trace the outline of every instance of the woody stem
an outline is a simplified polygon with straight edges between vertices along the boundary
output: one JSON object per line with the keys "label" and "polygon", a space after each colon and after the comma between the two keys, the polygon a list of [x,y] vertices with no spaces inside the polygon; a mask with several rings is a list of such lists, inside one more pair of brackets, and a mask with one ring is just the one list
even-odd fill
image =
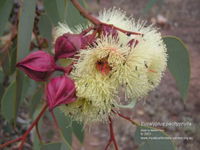
{"label": "woody stem", "polygon": [[106,26],[110,26],[110,27],[115,29],[128,35],[132,35],[130,34],[137,35],[142,35],[143,37],[143,34],[135,32],[129,31],[127,31],[123,29],[117,27],[111,24],[107,24],[102,22],[93,16],[82,7],[77,0],[71,0],[72,4],[75,6],[82,16],[86,18],[98,28],[100,28],[104,25]]}
{"label": "woody stem", "polygon": [[100,25],[101,23],[99,20],[92,16],[81,6],[77,0],[71,0],[71,1],[73,4],[79,11],[82,16],[86,18],[95,25]]}
{"label": "woody stem", "polygon": [[116,141],[114,133],[112,120],[110,116],[109,119],[109,126],[110,134],[110,138],[105,148],[105,150],[107,150],[111,143],[113,142],[115,149],[116,150],[118,150],[118,146]]}
{"label": "woody stem", "polygon": [[123,115],[113,110],[112,111],[113,113],[126,120],[133,124],[134,125],[139,126],[141,125],[137,122],[133,120],[129,117]]}
{"label": "woody stem", "polygon": [[23,146],[27,138],[27,137],[31,131],[38,123],[41,118],[46,110],[48,106],[47,104],[45,105],[44,105],[41,111],[37,117],[34,121],[30,126],[26,132],[20,137],[16,139],[9,141],[1,145],[0,144],[0,149],[2,149],[7,146],[15,142],[20,141],[21,141],[21,143],[19,147],[19,150],[22,150],[23,148]]}

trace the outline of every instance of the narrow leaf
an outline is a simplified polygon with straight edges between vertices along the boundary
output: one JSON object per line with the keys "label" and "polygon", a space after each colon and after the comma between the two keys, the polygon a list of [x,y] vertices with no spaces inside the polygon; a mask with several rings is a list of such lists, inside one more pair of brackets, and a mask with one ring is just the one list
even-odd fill
{"label": "narrow leaf", "polygon": [[5,74],[8,75],[8,76],[13,74],[16,68],[15,66],[16,64],[16,51],[17,53],[16,44],[17,44],[16,40],[16,38],[13,42],[12,46],[9,50],[5,52],[4,58],[2,64],[2,68]]}
{"label": "narrow leaf", "polygon": [[[62,144],[63,143],[49,143],[51,144],[46,144],[42,145],[41,150],[61,150]],[[66,150],[67,150],[67,149],[66,148]]]}
{"label": "narrow leaf", "polygon": [[5,28],[6,24],[8,21],[11,11],[13,4],[13,0],[1,0],[0,3],[0,36],[2,35]]}
{"label": "narrow leaf", "polygon": [[45,10],[53,25],[57,25],[57,24],[60,20],[58,9],[56,0],[49,0],[51,1],[47,0],[44,0],[44,4]]}
{"label": "narrow leaf", "polygon": [[0,90],[1,88],[0,93],[0,108],[1,106],[1,101],[4,91],[3,80],[4,82],[4,75],[2,71],[0,69]]}
{"label": "narrow leaf", "polygon": [[14,110],[15,104],[13,102],[15,98],[16,84],[15,80],[14,82],[11,83],[7,88],[4,93],[3,98],[2,96],[1,107],[1,113],[4,118],[9,122],[13,120],[15,116],[15,114]]}
{"label": "narrow leaf", "polygon": [[39,26],[39,30],[41,35],[48,40],[48,44],[52,43],[51,42],[52,36],[52,27],[51,22],[48,16],[47,15],[43,15],[40,17]]}
{"label": "narrow leaf", "polygon": [[[34,137],[33,140],[33,150],[40,150],[41,148],[42,141],[40,141],[38,136],[36,132],[36,131],[35,129],[33,136]],[[42,105],[39,106],[41,107],[35,108],[35,111],[33,115],[33,120],[35,120],[37,116],[38,116],[42,109]],[[43,121],[44,120],[40,119],[38,124],[38,128],[40,132],[42,128]]]}
{"label": "narrow leaf", "polygon": [[[71,2],[72,1],[68,1],[67,7],[67,11],[66,20],[68,25],[73,28],[75,25],[83,24],[87,24],[87,19],[84,18],[84,16],[83,18],[79,12],[74,6]],[[78,0],[79,3],[84,7],[85,5],[83,1],[84,0]]]}
{"label": "narrow leaf", "polygon": [[72,143],[72,133],[71,120],[70,118],[64,115],[64,113],[63,113],[58,109],[60,108],[56,108],[55,110],[54,108],[55,115],[58,122],[59,127],[60,129],[60,133],[62,137],[63,141],[69,149],[70,148]]}
{"label": "narrow leaf", "polygon": [[[32,32],[34,21],[35,14],[36,0],[25,0],[23,1],[22,2],[22,6],[20,9],[19,21],[18,32],[17,51],[17,61],[19,61],[23,58],[29,53],[29,49],[31,40]],[[15,106],[14,110],[15,114],[15,119],[17,113],[20,101],[22,94],[23,84],[24,74],[20,71],[18,70],[16,74],[16,91]]]}
{"label": "narrow leaf", "polygon": [[188,91],[190,78],[190,64],[188,51],[185,45],[181,40],[176,37],[175,37],[167,36],[169,37],[164,37],[163,39],[167,47],[167,52],[169,56],[168,65],[168,67],[170,71],[175,79],[177,83],[177,86],[183,99],[186,99]]}
{"label": "narrow leaf", "polygon": [[42,99],[43,91],[42,89],[38,89],[33,96],[30,103],[30,112],[29,110],[31,118],[33,114],[37,107],[40,103],[41,97]]}
{"label": "narrow leaf", "polygon": [[30,80],[32,80],[28,77],[26,75],[23,79],[23,85],[21,90],[21,94],[20,103],[22,103],[25,98],[26,98],[28,90],[29,90],[30,84]]}
{"label": "narrow leaf", "polygon": [[25,57],[29,52],[29,50],[31,39],[32,32],[34,21],[35,14],[36,0],[24,0],[22,4],[22,8],[20,8],[19,24],[18,29],[18,36],[17,55],[17,59],[18,61]]}
{"label": "narrow leaf", "polygon": [[80,142],[83,143],[84,137],[84,133],[83,124],[79,122],[74,121],[72,124],[73,130],[73,132]]}
{"label": "narrow leaf", "polygon": [[62,22],[66,20],[67,10],[67,1],[69,0],[56,0],[57,8],[59,16],[59,21],[63,21]]}

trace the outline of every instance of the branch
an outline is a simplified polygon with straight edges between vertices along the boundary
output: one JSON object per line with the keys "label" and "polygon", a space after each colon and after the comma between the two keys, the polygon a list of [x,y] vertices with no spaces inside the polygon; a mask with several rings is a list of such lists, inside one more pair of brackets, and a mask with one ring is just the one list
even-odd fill
{"label": "branch", "polygon": [[71,0],[71,1],[73,4],[78,10],[82,16],[86,18],[95,25],[100,25],[101,23],[99,20],[92,16],[79,4],[77,0]]}
{"label": "branch", "polygon": [[110,116],[109,118],[109,124],[110,134],[110,138],[105,148],[105,150],[107,150],[111,143],[113,142],[115,149],[116,150],[118,150],[118,146],[116,141],[114,133],[112,121]]}
{"label": "branch", "polygon": [[18,138],[7,142],[1,145],[0,144],[0,149],[2,149],[7,146],[15,142],[20,141],[21,141],[21,143],[19,147],[19,150],[22,150],[23,148],[23,146],[26,140],[28,135],[31,131],[38,123],[41,118],[46,110],[48,106],[47,104],[45,105],[44,105],[41,111],[37,117],[28,129],[22,136]]}
{"label": "branch", "polygon": [[107,24],[102,22],[93,16],[82,7],[77,0],[71,0],[72,4],[75,6],[82,16],[86,18],[92,23],[97,26],[98,29],[101,29],[102,26],[110,26],[110,27],[115,29],[119,31],[124,33],[129,36],[132,34],[135,35],[139,35],[143,36],[143,34],[135,32],[129,31],[127,31],[123,29],[117,27],[111,24]]}
{"label": "branch", "polygon": [[137,122],[133,120],[129,117],[123,115],[113,110],[112,111],[113,113],[126,120],[132,123],[134,125],[139,126],[141,125]]}

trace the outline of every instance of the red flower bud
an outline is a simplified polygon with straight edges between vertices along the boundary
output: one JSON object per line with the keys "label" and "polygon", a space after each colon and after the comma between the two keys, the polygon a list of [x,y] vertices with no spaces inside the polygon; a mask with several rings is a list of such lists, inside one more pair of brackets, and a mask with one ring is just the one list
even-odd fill
{"label": "red flower bud", "polygon": [[61,58],[72,58],[77,52],[81,47],[81,42],[82,44],[81,38],[82,40],[82,35],[77,34],[73,34],[68,33],[64,34],[62,36],[58,37],[55,43],[55,57],[56,59]]}
{"label": "red flower bud", "polygon": [[32,79],[36,81],[45,81],[51,74],[55,69],[55,62],[53,56],[43,51],[35,51],[37,52],[33,52],[24,58],[22,61],[18,62],[16,66],[23,71]]}
{"label": "red flower bud", "polygon": [[56,77],[51,79],[46,88],[46,92],[45,93],[47,102],[50,110],[51,110],[57,106],[61,105],[62,104],[67,104],[75,101],[76,99],[76,91],[74,81],[72,80],[68,77],[64,76],[59,76],[61,77]]}

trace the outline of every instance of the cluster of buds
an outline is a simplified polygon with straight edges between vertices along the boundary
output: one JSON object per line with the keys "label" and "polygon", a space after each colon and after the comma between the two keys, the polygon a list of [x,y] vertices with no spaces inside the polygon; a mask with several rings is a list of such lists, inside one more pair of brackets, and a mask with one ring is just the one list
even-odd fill
{"label": "cluster of buds", "polygon": [[[49,110],[53,110],[53,108],[62,104],[68,104],[75,101],[76,99],[76,90],[74,82],[68,75],[69,75],[72,69],[72,65],[70,64],[69,66],[63,67],[56,64],[56,61],[61,58],[73,58],[78,51],[83,47],[86,46],[82,43],[86,43],[88,37],[84,38],[83,35],[73,34],[66,33],[59,37],[57,39],[55,43],[55,55],[53,56],[45,51],[39,50],[31,53],[22,60],[23,61],[18,62],[16,66],[20,69],[32,79],[38,82],[44,82],[49,80],[49,82],[46,87],[45,92],[45,97],[47,101],[49,108]],[[51,77],[54,71],[62,71],[64,73],[62,76],[56,77]]]}

